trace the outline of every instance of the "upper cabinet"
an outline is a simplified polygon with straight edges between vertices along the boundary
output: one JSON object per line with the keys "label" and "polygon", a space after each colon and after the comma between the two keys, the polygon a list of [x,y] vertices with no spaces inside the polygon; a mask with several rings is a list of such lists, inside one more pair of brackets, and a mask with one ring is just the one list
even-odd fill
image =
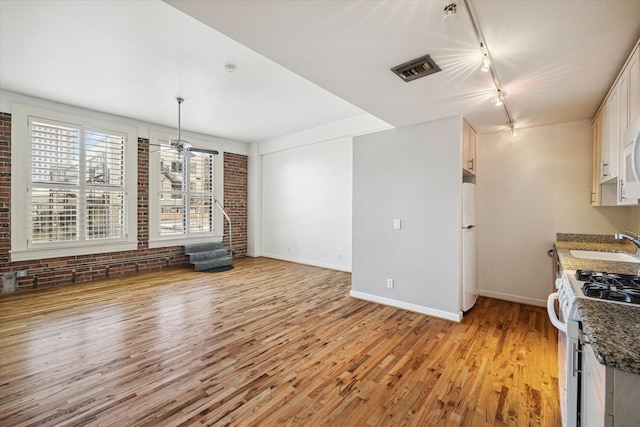
{"label": "upper cabinet", "polygon": [[464,173],[475,175],[477,166],[476,155],[476,143],[477,137],[476,133],[467,122],[463,119],[462,146],[462,168]]}
{"label": "upper cabinet", "polygon": [[593,143],[592,152],[592,180],[591,203],[592,206],[600,206],[601,204],[600,184],[601,176],[601,162],[602,116],[597,116],[592,125],[592,139]]}
{"label": "upper cabinet", "polygon": [[591,202],[593,206],[630,205],[638,205],[638,199],[625,197],[623,173],[624,152],[627,145],[632,142],[628,137],[630,129],[640,116],[640,92],[639,41],[635,47],[598,112],[593,122],[593,174]]}
{"label": "upper cabinet", "polygon": [[[628,96],[626,104],[626,113],[627,115],[622,136],[627,132],[634,123],[634,120],[640,118],[640,48],[637,44],[635,49],[625,68],[625,77]],[[631,141],[624,141],[624,145],[628,145]]]}

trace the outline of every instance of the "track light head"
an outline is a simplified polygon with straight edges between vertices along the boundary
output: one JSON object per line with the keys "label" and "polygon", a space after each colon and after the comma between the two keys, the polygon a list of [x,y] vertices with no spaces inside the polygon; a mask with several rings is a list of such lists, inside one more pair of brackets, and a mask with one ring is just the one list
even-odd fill
{"label": "track light head", "polygon": [[452,18],[449,20],[456,19],[457,17],[457,7],[456,3],[450,3],[445,6],[444,11],[444,16],[442,17],[441,22],[443,22],[448,18]]}
{"label": "track light head", "polygon": [[516,128],[516,123],[517,122],[513,121],[509,123],[508,124],[510,128],[511,134],[514,138],[518,136],[518,131]]}
{"label": "track light head", "polygon": [[484,73],[490,71],[491,63],[491,61],[489,53],[486,47],[482,41],[480,44],[482,59],[482,64],[481,69]]}
{"label": "track light head", "polygon": [[495,106],[502,106],[504,103],[504,99],[505,93],[498,89],[498,91],[497,96],[491,99],[491,102],[494,103]]}

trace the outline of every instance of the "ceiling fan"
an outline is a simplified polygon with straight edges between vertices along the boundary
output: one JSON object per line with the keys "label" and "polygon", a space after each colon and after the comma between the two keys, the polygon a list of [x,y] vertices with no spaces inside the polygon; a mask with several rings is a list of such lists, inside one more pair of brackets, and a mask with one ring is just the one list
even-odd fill
{"label": "ceiling fan", "polygon": [[[188,158],[194,157],[196,153],[201,153],[215,155],[220,153],[216,150],[212,150],[196,148],[189,142],[181,138],[181,105],[184,101],[184,99],[178,96],[176,99],[178,103],[178,137],[170,139],[169,144],[170,149],[174,150],[176,154],[183,155]],[[164,148],[168,148],[166,145],[158,145],[160,148],[159,152]],[[149,144],[153,146],[158,144]]]}

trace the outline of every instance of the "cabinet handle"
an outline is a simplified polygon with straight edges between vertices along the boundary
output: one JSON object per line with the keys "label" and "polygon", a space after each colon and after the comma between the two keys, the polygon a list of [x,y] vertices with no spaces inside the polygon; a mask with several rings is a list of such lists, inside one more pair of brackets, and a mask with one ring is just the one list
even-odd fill
{"label": "cabinet handle", "polygon": [[470,168],[471,171],[475,170],[474,169],[474,158],[473,158],[469,160]]}
{"label": "cabinet handle", "polygon": [[601,177],[605,177],[609,175],[606,173],[605,172],[605,167],[609,166],[608,165],[608,163],[605,163],[603,160],[601,163]]}

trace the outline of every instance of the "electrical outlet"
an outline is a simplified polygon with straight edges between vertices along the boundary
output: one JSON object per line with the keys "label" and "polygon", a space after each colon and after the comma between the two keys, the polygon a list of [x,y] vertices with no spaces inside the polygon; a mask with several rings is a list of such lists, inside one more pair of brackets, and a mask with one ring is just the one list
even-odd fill
{"label": "electrical outlet", "polygon": [[391,278],[387,279],[387,287],[390,288],[394,288],[394,283],[393,279],[389,279]]}
{"label": "electrical outlet", "polygon": [[25,270],[20,270],[16,271],[16,277],[20,278],[25,277],[28,275],[28,270],[24,269]]}

